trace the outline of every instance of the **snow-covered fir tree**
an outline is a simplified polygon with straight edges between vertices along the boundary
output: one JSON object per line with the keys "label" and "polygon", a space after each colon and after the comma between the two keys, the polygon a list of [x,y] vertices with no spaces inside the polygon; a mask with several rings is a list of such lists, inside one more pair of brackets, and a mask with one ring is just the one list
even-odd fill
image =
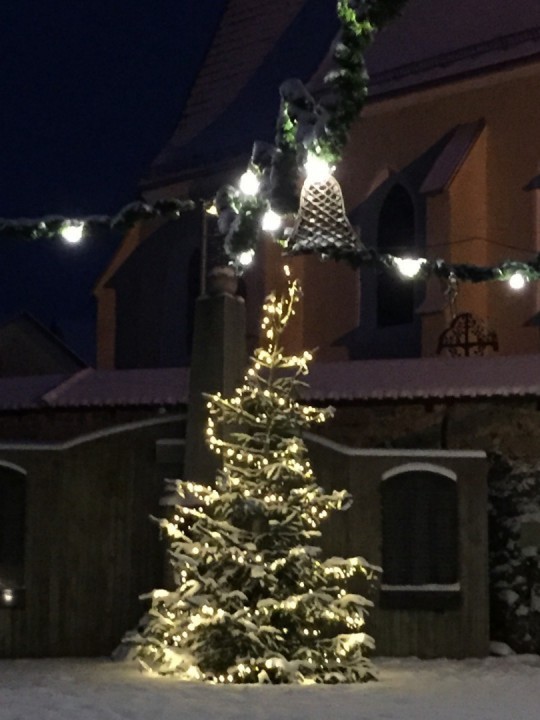
{"label": "snow-covered fir tree", "polygon": [[346,591],[347,579],[356,574],[371,575],[372,569],[361,557],[321,559],[320,526],[331,511],[346,509],[351,500],[346,492],[327,493],[317,484],[301,434],[313,423],[323,423],[333,411],[304,405],[297,400],[302,377],[307,373],[311,354],[285,355],[281,337],[301,294],[296,282],[289,281],[283,296],[270,295],[265,302],[262,322],[263,346],[255,351],[241,387],[230,397],[208,396],[207,445],[223,460],[212,487],[185,481],[173,481],[174,503],[170,517],[159,521],[168,539],[174,590],[157,589],[151,593],[151,608],[141,630],[126,640],[135,646],[135,655],[145,669],[186,679],[228,683],[285,682],[358,682],[373,678],[373,667],[364,654],[374,643],[362,630],[369,599]]}

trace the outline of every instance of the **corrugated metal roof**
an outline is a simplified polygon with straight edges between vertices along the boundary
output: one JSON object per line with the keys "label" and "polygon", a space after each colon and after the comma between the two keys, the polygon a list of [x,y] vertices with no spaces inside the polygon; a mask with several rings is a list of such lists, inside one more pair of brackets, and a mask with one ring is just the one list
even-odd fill
{"label": "corrugated metal roof", "polygon": [[[303,393],[305,400],[326,402],[442,399],[447,398],[540,397],[540,355],[503,356],[458,358],[429,358],[357,361],[314,364],[308,379],[310,385]],[[59,375],[17,378],[0,378],[0,410],[29,409],[43,407],[72,408],[181,405],[187,404],[189,395],[189,368],[160,368],[158,369],[102,370],[85,369],[67,378]]]}
{"label": "corrugated metal roof", "polygon": [[310,388],[306,390],[306,398],[331,402],[362,400],[403,400],[422,399],[512,397],[540,396],[540,355],[518,355],[514,356],[502,356],[455,358],[446,357],[386,360],[374,360],[315,364],[308,378]]}
{"label": "corrugated metal roof", "polygon": [[58,375],[12,378],[0,378],[0,410],[26,410],[47,407],[67,408],[72,407],[114,407],[179,405],[187,403],[189,387],[189,368],[140,369],[130,370],[96,370],[88,368],[69,376]]}
{"label": "corrugated metal roof", "polygon": [[189,370],[185,368],[162,368],[156,369],[106,370],[83,370],[48,392],[43,398],[44,403],[51,407],[88,407],[160,405],[175,405],[187,403],[189,388]]}

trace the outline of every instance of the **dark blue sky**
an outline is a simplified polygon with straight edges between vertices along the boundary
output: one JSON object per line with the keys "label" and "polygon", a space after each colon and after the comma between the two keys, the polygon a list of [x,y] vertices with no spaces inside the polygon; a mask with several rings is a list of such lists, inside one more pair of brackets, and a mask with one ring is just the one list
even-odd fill
{"label": "dark blue sky", "polygon": [[[137,182],[176,126],[184,102],[224,5],[224,0],[4,0],[0,7],[0,217],[32,217],[56,213],[70,215],[114,212],[137,197]],[[106,264],[115,245],[114,240],[87,240],[84,246],[68,246],[53,240],[30,243],[3,241],[0,250],[0,321],[27,309],[47,326],[54,320],[62,329],[66,342],[87,359],[93,361],[94,303],[90,293],[94,282]]]}

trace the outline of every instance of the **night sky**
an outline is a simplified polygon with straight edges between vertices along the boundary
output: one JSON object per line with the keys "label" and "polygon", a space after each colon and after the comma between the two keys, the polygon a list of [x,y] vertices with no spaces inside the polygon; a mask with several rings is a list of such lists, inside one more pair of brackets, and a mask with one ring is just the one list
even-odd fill
{"label": "night sky", "polygon": [[[0,100],[1,104],[0,161],[0,216],[11,218],[56,214],[73,215],[114,212],[137,197],[137,183],[175,128],[185,100],[223,8],[223,0],[13,0],[3,0],[0,11]],[[0,250],[0,322],[26,309],[47,326],[53,322],[61,328],[65,341],[87,361],[94,362],[94,327],[95,305],[90,291],[116,246],[118,238],[87,239],[83,246],[69,246],[53,239],[28,242],[3,240]]]}

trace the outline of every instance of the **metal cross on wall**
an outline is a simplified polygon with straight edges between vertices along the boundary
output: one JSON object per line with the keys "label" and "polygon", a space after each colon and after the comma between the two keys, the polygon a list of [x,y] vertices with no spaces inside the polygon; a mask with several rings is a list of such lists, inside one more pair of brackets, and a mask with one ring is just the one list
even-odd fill
{"label": "metal cross on wall", "polygon": [[438,345],[437,354],[441,354],[446,351],[450,355],[455,357],[476,355],[480,356],[485,355],[488,349],[498,352],[498,341],[497,334],[493,331],[488,329],[485,323],[471,313],[461,313],[456,316],[448,328],[440,335]]}

